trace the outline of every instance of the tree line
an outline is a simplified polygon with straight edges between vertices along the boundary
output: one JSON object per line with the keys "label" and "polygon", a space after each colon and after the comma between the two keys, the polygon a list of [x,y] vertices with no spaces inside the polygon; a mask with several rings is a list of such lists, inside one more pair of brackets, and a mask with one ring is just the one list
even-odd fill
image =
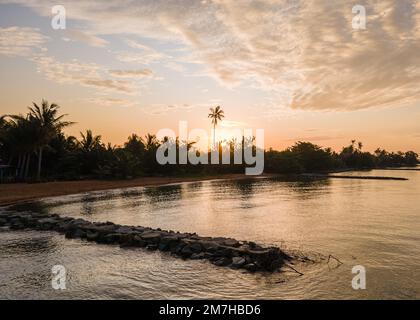
{"label": "tree line", "polygon": [[[25,115],[5,115],[0,117],[0,165],[9,167],[8,180],[14,181],[76,180],[97,178],[102,179],[126,179],[144,176],[195,175],[207,175],[244,172],[244,165],[189,165],[159,165],[156,160],[156,151],[166,140],[159,140],[152,134],[141,137],[133,133],[121,147],[104,143],[100,135],[95,135],[91,130],[81,133],[80,137],[68,136],[63,130],[74,123],[64,119],[68,115],[60,115],[58,104],[50,104],[43,99],[41,105],[33,104]],[[271,149],[265,151],[265,173],[295,174],[313,172],[321,172],[345,169],[365,169],[389,167],[415,166],[419,163],[417,154],[412,151],[396,153],[378,149],[372,154],[363,150],[363,144],[354,140],[340,152],[336,152],[329,148],[323,148],[309,142],[299,142],[283,151],[278,151]],[[222,109],[218,107],[209,114],[214,128],[224,116]],[[186,143],[189,150],[194,148],[194,141],[182,142],[177,140],[173,142],[178,149],[181,143]],[[227,141],[233,154],[235,141]]]}

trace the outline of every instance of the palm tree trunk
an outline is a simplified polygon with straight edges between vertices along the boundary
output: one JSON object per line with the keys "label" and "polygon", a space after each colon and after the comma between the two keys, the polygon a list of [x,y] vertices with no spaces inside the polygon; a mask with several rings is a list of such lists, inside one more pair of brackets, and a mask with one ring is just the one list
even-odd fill
{"label": "palm tree trunk", "polygon": [[215,132],[216,128],[216,124],[214,122],[214,130],[213,135],[214,133],[213,146],[214,150],[216,150],[216,130]]}
{"label": "palm tree trunk", "polygon": [[37,179],[39,181],[41,177],[41,169],[42,161],[43,149],[41,146],[39,149],[38,162]]}
{"label": "palm tree trunk", "polygon": [[19,153],[18,160],[16,167],[16,169],[15,178],[19,177],[19,171],[21,166],[22,160],[22,155],[23,154]]}
{"label": "palm tree trunk", "polygon": [[29,153],[27,157],[25,171],[24,178],[26,181],[29,173],[30,162],[31,158],[31,154]]}
{"label": "palm tree trunk", "polygon": [[19,170],[19,179],[23,179],[24,177],[25,166],[27,161],[27,156],[26,152],[23,156],[22,162]]}

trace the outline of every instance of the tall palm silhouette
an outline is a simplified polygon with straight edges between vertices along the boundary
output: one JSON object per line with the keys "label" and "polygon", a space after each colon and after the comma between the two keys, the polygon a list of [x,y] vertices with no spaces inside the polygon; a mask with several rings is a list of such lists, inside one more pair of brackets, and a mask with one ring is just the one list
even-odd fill
{"label": "tall palm silhouette", "polygon": [[210,108],[210,112],[208,116],[208,118],[210,118],[212,122],[214,131],[213,132],[214,137],[213,138],[213,145],[215,149],[216,147],[216,127],[219,121],[223,121],[221,120],[225,117],[224,112],[219,105],[215,108]]}
{"label": "tall palm silhouette", "polygon": [[80,134],[82,139],[81,139],[80,143],[82,151],[86,153],[92,152],[92,151],[100,149],[104,147],[102,141],[102,137],[99,135],[94,135],[92,131],[87,129],[85,134],[81,132]]}
{"label": "tall palm silhouette", "polygon": [[8,128],[5,133],[5,140],[9,145],[12,157],[16,155],[18,156],[17,169],[17,176],[22,179],[28,176],[30,162],[32,153],[36,150],[38,141],[38,125],[33,118],[28,115],[25,116],[21,115],[11,115],[10,120],[7,124]]}
{"label": "tall palm silhouette", "polygon": [[33,107],[29,107],[29,116],[31,120],[36,124],[37,129],[36,140],[36,147],[38,155],[38,160],[37,179],[39,180],[41,175],[41,171],[43,151],[46,146],[50,143],[52,139],[56,137],[59,132],[64,128],[74,123],[62,120],[67,115],[57,115],[60,107],[56,104],[49,104],[47,100],[42,100],[41,106],[39,106],[35,103],[33,103]]}

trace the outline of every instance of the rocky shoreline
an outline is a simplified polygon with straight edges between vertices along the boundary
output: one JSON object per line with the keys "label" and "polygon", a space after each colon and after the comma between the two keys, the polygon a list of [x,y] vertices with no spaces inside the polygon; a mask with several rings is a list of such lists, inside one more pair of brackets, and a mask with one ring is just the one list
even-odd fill
{"label": "rocky shoreline", "polygon": [[116,245],[129,248],[144,248],[148,250],[159,250],[183,259],[206,260],[217,266],[238,269],[244,269],[250,272],[257,272],[262,271],[273,272],[278,270],[292,258],[277,247],[263,247],[255,243],[226,238],[201,237],[194,233],[182,233],[138,226],[125,226],[108,222],[104,223],[94,222],[51,214],[32,212],[7,211],[0,211],[0,227],[7,227],[13,230],[23,230],[28,229],[46,231],[55,231],[70,239],[81,239],[101,244]]}

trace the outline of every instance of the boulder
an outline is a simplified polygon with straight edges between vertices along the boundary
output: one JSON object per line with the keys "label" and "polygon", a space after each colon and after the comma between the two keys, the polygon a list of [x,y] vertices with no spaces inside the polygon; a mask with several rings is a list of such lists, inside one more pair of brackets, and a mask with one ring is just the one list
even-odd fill
{"label": "boulder", "polygon": [[273,267],[275,267],[279,262],[283,260],[282,256],[279,249],[275,248],[271,248],[264,250],[258,251],[252,250],[254,251],[249,251],[249,253],[251,257],[255,262],[255,263],[263,269],[268,271],[272,271]]}
{"label": "boulder", "polygon": [[66,238],[85,238],[89,241],[108,244],[118,244],[122,247],[145,247],[149,250],[169,251],[185,259],[206,259],[218,266],[228,266],[235,269],[243,268],[251,272],[259,271],[268,271],[272,272],[279,269],[283,265],[285,260],[293,259],[276,247],[264,248],[252,242],[241,242],[234,239],[220,237],[216,238],[201,237],[194,233],[182,233],[149,228],[117,225],[111,222],[101,223],[94,223],[81,219],[68,218],[42,213],[9,213],[0,212],[0,227],[5,225],[16,230],[30,228],[44,230],[54,230],[65,234]]}
{"label": "boulder", "polygon": [[99,239],[105,243],[110,244],[118,244],[120,240],[121,236],[121,234],[113,233],[109,233],[111,234],[108,234]]}
{"label": "boulder", "polygon": [[223,245],[231,247],[235,247],[236,248],[240,246],[240,245],[239,241],[238,241],[234,239],[227,239],[223,241]]}
{"label": "boulder", "polygon": [[142,234],[141,233],[141,238],[148,243],[157,244],[160,242],[161,238],[161,233],[159,232],[146,232]]}
{"label": "boulder", "polygon": [[147,242],[142,239],[139,235],[134,235],[133,238],[133,246],[142,248],[147,246]]}
{"label": "boulder", "polygon": [[232,260],[231,267],[234,268],[240,268],[246,264],[246,262],[245,258],[241,257],[233,257]]}
{"label": "boulder", "polygon": [[214,253],[215,256],[224,257],[232,257],[233,255],[233,250],[232,252],[231,248],[223,247],[219,247]]}
{"label": "boulder", "polygon": [[181,249],[180,254],[183,258],[189,258],[194,252],[192,250],[190,245],[186,245]]}
{"label": "boulder", "polygon": [[120,234],[120,237],[119,242],[121,247],[133,247],[135,244],[134,239],[134,235],[131,233],[127,233],[123,234]]}
{"label": "boulder", "polygon": [[5,226],[7,224],[7,220],[4,218],[0,218],[0,226]]}
{"label": "boulder", "polygon": [[227,265],[231,264],[232,260],[230,258],[222,257],[220,258],[218,258],[212,261],[213,264],[217,266],[229,266]]}
{"label": "boulder", "polygon": [[152,251],[156,251],[158,249],[158,245],[156,244],[150,244],[146,246],[146,249]]}
{"label": "boulder", "polygon": [[200,253],[193,253],[190,257],[190,259],[195,260],[207,259],[205,258],[207,257],[206,253],[202,252]]}
{"label": "boulder", "polygon": [[278,270],[284,264],[284,260],[279,258],[272,261],[267,265],[265,269],[268,271],[272,272]]}
{"label": "boulder", "polygon": [[130,227],[125,226],[121,226],[114,230],[115,233],[126,234],[135,234],[139,233],[137,232]]}
{"label": "boulder", "polygon": [[87,231],[86,236],[87,241],[96,241],[99,236],[99,233],[95,232],[88,232]]}
{"label": "boulder", "polygon": [[258,268],[256,264],[252,263],[245,265],[244,268],[245,269],[249,271],[250,272],[256,272]]}
{"label": "boulder", "polygon": [[179,237],[171,235],[166,235],[168,236],[165,236],[160,239],[159,250],[164,251],[172,251],[178,245],[180,241]]}
{"label": "boulder", "polygon": [[212,253],[216,252],[219,248],[219,245],[216,243],[212,241],[208,241],[208,240],[206,241],[199,241],[200,245],[203,247],[203,251],[209,252]]}
{"label": "boulder", "polygon": [[201,253],[202,251],[202,245],[201,247],[200,243],[196,242],[189,245],[189,246],[192,252],[195,253]]}
{"label": "boulder", "polygon": [[84,238],[86,237],[86,232],[84,231],[79,228],[73,228],[66,231],[65,236],[65,237],[69,239]]}

